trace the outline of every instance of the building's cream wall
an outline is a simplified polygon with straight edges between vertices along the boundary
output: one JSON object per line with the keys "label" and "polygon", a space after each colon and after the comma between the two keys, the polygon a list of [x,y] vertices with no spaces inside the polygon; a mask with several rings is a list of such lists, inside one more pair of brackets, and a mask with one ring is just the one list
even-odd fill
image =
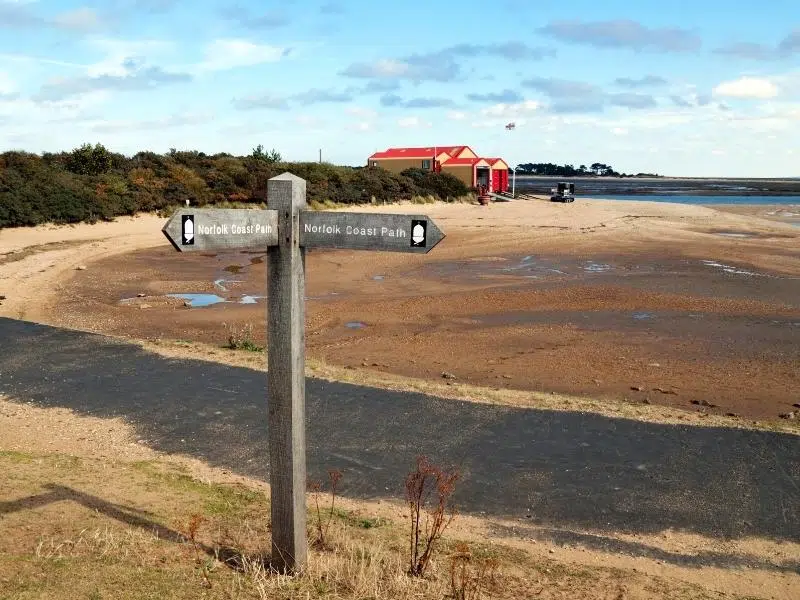
{"label": "building's cream wall", "polygon": [[477,155],[468,148],[464,148],[458,155],[453,157],[454,158],[477,158]]}
{"label": "building's cream wall", "polygon": [[465,183],[469,187],[474,187],[473,174],[473,167],[468,165],[458,166],[452,166],[448,167],[447,163],[442,164],[442,172],[451,174]]}
{"label": "building's cream wall", "polygon": [[497,161],[492,167],[493,170],[508,170],[509,166],[501,159],[502,160]]}
{"label": "building's cream wall", "polygon": [[[368,164],[370,167],[375,161],[378,166],[388,171],[393,172],[398,174],[407,169],[412,168],[422,168],[423,163],[423,159],[416,159],[405,158],[401,159],[369,159]],[[431,159],[428,159],[432,163]]]}

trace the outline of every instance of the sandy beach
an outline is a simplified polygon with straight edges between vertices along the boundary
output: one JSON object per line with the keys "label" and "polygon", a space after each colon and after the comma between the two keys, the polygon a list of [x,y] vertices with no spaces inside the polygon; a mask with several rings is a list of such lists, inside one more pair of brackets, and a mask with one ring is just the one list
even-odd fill
{"label": "sandy beach", "polygon": [[[579,200],[572,204],[520,201],[482,206],[459,204],[369,206],[349,209],[358,212],[427,213],[448,236],[428,255],[343,251],[307,252],[307,345],[309,358],[348,368],[440,381],[445,373],[460,382],[494,388],[545,391],[627,402],[661,404],[694,412],[776,420],[799,401],[800,323],[800,230],[787,223],[759,216],[763,209],[728,211],[710,207],[648,202]],[[264,343],[264,253],[177,254],[160,232],[165,219],[146,215],[93,225],[0,230],[0,315],[137,339],[178,339],[223,344],[229,329],[253,325],[257,342]],[[167,294],[211,293],[229,301],[193,309]]]}
{"label": "sandy beach", "polygon": [[[406,505],[388,496],[404,452],[420,440],[439,457],[459,446],[469,471],[461,487],[477,512],[460,513],[447,535],[478,545],[499,544],[536,564],[526,568],[559,597],[719,597],[737,595],[792,599],[797,588],[796,510],[791,506],[797,419],[782,419],[800,403],[800,230],[757,207],[728,210],[675,204],[579,200],[570,205],[519,201],[482,206],[437,204],[357,207],[353,211],[429,214],[448,236],[427,255],[317,250],[307,253],[307,393],[310,473],[342,463],[355,495],[337,499],[337,507],[404,525]],[[141,481],[141,464],[171,463],[200,480],[265,489],[262,463],[249,458],[264,443],[263,376],[264,354],[220,349],[230,331],[252,326],[256,343],[265,344],[265,252],[177,253],[160,232],[166,219],[145,215],[92,225],[0,230],[0,316],[80,331],[68,331],[3,320],[7,352],[0,363],[0,436],[9,482],[6,506],[41,497],[41,482],[54,483],[72,499],[92,498],[92,510],[46,493],[52,504],[6,514],[8,555],[35,544],[45,532],[97,527],[97,506],[140,505],[160,515],[153,490],[165,487]],[[195,293],[225,300],[202,308],[170,295]],[[0,574],[0,587],[16,576],[17,562]],[[507,594],[517,598],[533,589],[527,580]],[[84,335],[81,331],[109,334],[138,344]],[[355,493],[375,480],[378,497]],[[386,422],[370,427],[376,405]],[[185,499],[167,501],[184,511]],[[332,448],[322,449],[332,428]],[[548,583],[562,571],[568,578]]]}

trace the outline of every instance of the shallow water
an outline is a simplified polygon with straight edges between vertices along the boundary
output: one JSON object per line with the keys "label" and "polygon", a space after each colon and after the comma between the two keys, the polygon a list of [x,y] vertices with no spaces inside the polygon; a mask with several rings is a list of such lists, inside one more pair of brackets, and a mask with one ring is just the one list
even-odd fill
{"label": "shallow water", "polygon": [[675,190],[676,193],[658,194],[624,195],[606,194],[589,195],[575,194],[578,199],[603,199],[633,201],[662,202],[701,205],[792,205],[800,204],[800,196],[771,196],[755,195],[743,196],[721,195],[691,195],[679,192],[683,190]]}
{"label": "shallow water", "polygon": [[746,233],[724,232],[717,232],[716,235],[733,238],[752,238],[756,236]]}
{"label": "shallow water", "polygon": [[[727,345],[726,337],[738,339],[750,339],[751,343],[769,346],[775,339],[787,344],[796,340],[796,332],[800,324],[795,318],[773,318],[744,315],[722,315],[714,313],[693,313],[667,310],[646,312],[642,311],[632,312],[609,310],[583,311],[543,311],[518,310],[499,313],[479,314],[471,317],[478,327],[518,327],[544,325],[564,325],[587,331],[609,332],[613,331],[652,332],[665,336],[704,337],[718,344]],[[721,328],[727,332],[726,336],[718,335]]]}
{"label": "shallow water", "polygon": [[[589,260],[570,257],[537,257],[528,255],[520,258],[510,257],[504,260],[498,260],[494,256],[476,260],[432,263],[424,267],[425,275],[434,277],[463,280],[503,277],[513,277],[549,281],[566,281],[589,280],[607,277],[622,277],[663,273],[671,275],[681,272],[689,272],[701,268],[710,268],[732,275],[792,280],[798,278],[777,274],[772,274],[710,260],[694,261],[684,260],[656,261],[639,261]],[[733,237],[744,237],[736,232],[717,232],[721,235],[729,234]]]}
{"label": "shallow water", "polygon": [[168,294],[169,297],[179,298],[188,301],[191,308],[196,308],[210,306],[216,304],[230,302],[226,299],[214,294],[202,293],[184,293],[182,294]]}

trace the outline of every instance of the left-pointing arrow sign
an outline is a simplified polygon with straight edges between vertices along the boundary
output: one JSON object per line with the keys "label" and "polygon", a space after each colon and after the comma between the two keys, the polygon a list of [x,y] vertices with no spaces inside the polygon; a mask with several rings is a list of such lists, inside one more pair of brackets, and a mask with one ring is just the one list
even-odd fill
{"label": "left-pointing arrow sign", "polygon": [[178,251],[227,250],[250,248],[263,248],[278,244],[277,225],[277,210],[223,209],[199,209],[185,208],[174,213],[161,230]]}

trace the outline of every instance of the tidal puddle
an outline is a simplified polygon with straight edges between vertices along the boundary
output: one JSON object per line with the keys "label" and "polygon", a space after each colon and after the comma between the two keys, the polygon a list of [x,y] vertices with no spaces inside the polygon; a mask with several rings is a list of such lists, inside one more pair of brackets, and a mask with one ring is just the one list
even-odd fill
{"label": "tidal puddle", "polygon": [[723,264],[716,261],[710,260],[703,260],[702,263],[706,266],[716,268],[721,270],[726,273],[731,274],[735,274],[753,276],[768,276],[757,273],[749,271],[732,266]]}
{"label": "tidal puddle", "polygon": [[358,321],[353,321],[345,323],[345,327],[349,328],[350,329],[362,329],[367,327],[366,323],[365,323]]}
{"label": "tidal puddle", "polygon": [[234,280],[221,278],[214,281],[214,286],[224,292],[230,291],[224,284],[227,283],[243,283],[243,280]]}
{"label": "tidal puddle", "polygon": [[[471,318],[481,325],[488,326],[560,325],[572,325],[583,329],[604,330],[611,328],[639,329],[647,322],[654,322],[656,318],[656,313],[642,311],[631,313],[627,313],[620,311],[560,311],[556,312],[548,311],[508,311],[510,312],[479,315],[475,315]],[[634,325],[631,321],[641,323],[643,325]]]}
{"label": "tidal puddle", "polygon": [[582,267],[584,271],[590,272],[594,272],[599,273],[608,271],[612,269],[611,265],[592,262],[588,262]]}
{"label": "tidal puddle", "polygon": [[373,280],[378,281],[383,281],[385,278],[385,276],[381,275],[376,275],[372,277]]}
{"label": "tidal puddle", "polygon": [[511,276],[532,279],[563,280],[609,275],[631,271],[642,272],[653,272],[657,268],[653,265],[642,264],[632,266],[628,265],[624,266],[608,262],[575,258],[567,256],[559,257],[541,257],[533,255],[526,255],[521,257],[503,258],[491,257],[432,264],[424,269],[432,271],[434,276],[441,278],[449,277],[482,279],[494,277]]}
{"label": "tidal puddle", "polygon": [[306,295],[305,300],[323,300],[328,299],[332,297],[340,295],[338,292],[330,292],[325,294],[317,296],[307,296]]}
{"label": "tidal puddle", "polygon": [[182,299],[188,302],[191,308],[198,308],[211,306],[222,303],[251,305],[259,303],[258,301],[266,298],[266,296],[254,295],[243,295],[237,300],[227,299],[215,294],[201,293],[184,293],[180,294],[168,294],[169,297]]}
{"label": "tidal puddle", "polygon": [[716,232],[716,235],[732,238],[743,238],[743,239],[756,237],[754,235],[746,233],[732,232]]}
{"label": "tidal puddle", "polygon": [[187,293],[185,294],[168,294],[169,297],[179,298],[188,301],[190,306],[192,308],[209,306],[220,303],[228,302],[229,301],[215,294],[199,293]]}

